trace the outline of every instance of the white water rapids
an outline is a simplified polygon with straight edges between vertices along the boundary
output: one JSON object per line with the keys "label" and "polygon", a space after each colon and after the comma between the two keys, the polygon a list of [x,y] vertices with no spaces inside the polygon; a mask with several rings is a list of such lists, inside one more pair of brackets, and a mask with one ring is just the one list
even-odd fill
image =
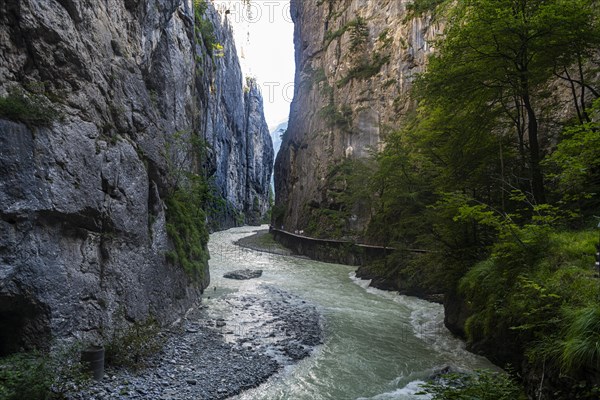
{"label": "white water rapids", "polygon": [[[441,305],[368,287],[369,282],[354,278],[354,267],[324,263],[288,256],[283,256],[243,249],[233,244],[237,240],[254,232],[257,228],[245,227],[212,234],[209,242],[211,285],[205,295],[213,297],[205,302],[210,307],[223,307],[220,297],[236,291],[253,294],[262,283],[283,289],[314,304],[324,317],[324,344],[315,349],[312,355],[296,364],[287,367],[258,388],[246,392],[234,398],[241,400],[292,400],[311,399],[353,400],[428,399],[423,395],[417,395],[420,383],[435,371],[448,366],[458,369],[469,370],[495,367],[486,359],[467,352],[462,342],[452,336],[443,324],[443,309]],[[237,281],[222,278],[225,272],[242,268],[263,269],[263,277],[246,281]]]}

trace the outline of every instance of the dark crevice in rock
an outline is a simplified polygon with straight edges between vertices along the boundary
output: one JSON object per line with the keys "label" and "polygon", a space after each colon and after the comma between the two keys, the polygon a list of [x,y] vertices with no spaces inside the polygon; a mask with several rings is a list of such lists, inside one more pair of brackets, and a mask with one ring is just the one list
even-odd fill
{"label": "dark crevice in rock", "polygon": [[65,213],[54,210],[47,210],[39,212],[36,219],[39,224],[60,225],[64,228],[64,233],[70,236],[80,237],[82,236],[81,232],[86,231],[96,232],[99,233],[106,229],[105,223],[103,221],[103,216],[99,210],[91,207],[87,207],[75,213]]}
{"label": "dark crevice in rock", "polygon": [[80,23],[82,20],[81,16],[78,10],[77,5],[73,0],[57,0],[57,1],[68,13],[72,20],[76,23]]}
{"label": "dark crevice in rock", "polygon": [[159,193],[158,188],[154,181],[150,180],[149,185],[148,205],[149,219],[156,218],[162,210],[162,206]]}
{"label": "dark crevice in rock", "polygon": [[48,307],[36,301],[33,295],[26,293],[17,292],[15,293],[6,293],[0,294],[0,356],[4,356],[16,352],[24,350],[45,349],[49,346],[50,332],[50,326],[49,321],[50,311]]}
{"label": "dark crevice in rock", "polygon": [[13,225],[17,224],[18,220],[18,215],[10,213],[4,213],[0,212],[0,219],[12,225]]}

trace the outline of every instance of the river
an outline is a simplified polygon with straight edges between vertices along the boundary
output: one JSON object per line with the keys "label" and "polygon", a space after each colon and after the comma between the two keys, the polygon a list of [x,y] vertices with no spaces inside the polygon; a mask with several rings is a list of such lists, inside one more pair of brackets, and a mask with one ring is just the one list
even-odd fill
{"label": "river", "polygon": [[[495,368],[489,361],[466,351],[463,342],[453,337],[443,325],[443,309],[441,305],[368,287],[369,282],[354,278],[354,267],[318,262],[295,257],[277,255],[245,249],[235,245],[235,241],[254,232],[257,227],[242,227],[212,234],[209,240],[211,281],[206,304],[220,314],[227,314],[227,302],[221,300],[232,293],[255,294],[263,284],[275,286],[300,297],[315,305],[323,317],[324,343],[316,348],[311,356],[285,368],[267,382],[234,398],[240,400],[266,399],[270,400],[369,399],[385,400],[392,399],[427,399],[422,395],[417,395],[420,383],[435,371],[447,366],[464,370]],[[228,280],[222,277],[225,272],[240,268],[263,269],[262,278],[245,281]],[[240,324],[248,324],[247,329],[252,329],[252,321],[241,321]]]}

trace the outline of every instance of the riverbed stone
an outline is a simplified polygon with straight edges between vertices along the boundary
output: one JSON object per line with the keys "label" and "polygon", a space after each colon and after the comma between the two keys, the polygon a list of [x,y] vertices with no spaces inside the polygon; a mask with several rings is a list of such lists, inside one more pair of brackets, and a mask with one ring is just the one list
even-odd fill
{"label": "riverbed stone", "polygon": [[229,272],[223,275],[225,278],[239,280],[247,280],[261,277],[263,272],[262,270],[261,270],[242,269],[244,270],[237,270]]}
{"label": "riverbed stone", "polygon": [[[241,392],[258,386],[283,367],[310,355],[322,341],[322,317],[315,306],[296,296],[273,286],[261,285],[252,293],[234,293],[213,301],[228,304],[233,308],[227,316],[221,314],[222,307],[197,307],[189,311],[185,319],[168,334],[165,347],[146,362],[151,368],[135,372],[107,367],[107,378],[99,382],[93,382],[91,386],[70,398],[74,400],[137,398],[182,400],[193,399],[225,399]],[[213,324],[219,321],[236,328],[235,334],[225,333]],[[197,332],[189,332],[190,325],[197,328]],[[212,321],[211,325],[203,325],[201,321]]]}

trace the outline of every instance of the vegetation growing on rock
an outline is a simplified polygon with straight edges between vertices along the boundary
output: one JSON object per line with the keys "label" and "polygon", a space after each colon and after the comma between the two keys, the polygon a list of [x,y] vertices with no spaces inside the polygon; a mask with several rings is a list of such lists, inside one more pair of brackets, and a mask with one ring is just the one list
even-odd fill
{"label": "vegetation growing on rock", "polygon": [[51,106],[49,101],[44,96],[33,94],[29,94],[22,90],[13,89],[5,96],[0,98],[0,118],[3,118],[24,123],[30,127],[43,126],[49,126],[60,117],[59,113]]}
{"label": "vegetation growing on rock", "polygon": [[222,55],[223,47],[217,40],[213,24],[205,15],[208,7],[206,0],[194,0],[194,21],[195,23],[194,28],[197,40],[202,43],[205,47],[207,54],[212,57],[215,52],[220,55]]}
{"label": "vegetation growing on rock", "polygon": [[24,399],[39,400],[65,399],[74,394],[86,384],[90,377],[80,361],[80,346],[63,346],[55,349],[52,353],[46,354],[37,352],[17,353],[0,359],[0,399],[7,400],[20,400]]}
{"label": "vegetation growing on rock", "polygon": [[[368,229],[368,236],[401,249],[409,247],[429,249],[433,252],[415,257],[399,270],[416,269],[439,291],[459,290],[471,312],[464,329],[472,348],[483,352],[502,365],[511,363],[534,380],[544,380],[541,391],[556,390],[555,398],[593,398],[593,391],[576,389],[575,381],[587,379],[600,366],[600,351],[597,344],[600,286],[593,262],[599,238],[592,215],[598,211],[600,170],[595,155],[600,154],[598,127],[596,70],[599,39],[597,8],[594,1],[477,1],[458,3],[446,10],[447,28],[427,71],[420,77],[413,94],[420,105],[405,127],[388,139],[386,149],[378,157],[379,168],[372,185],[375,213]],[[557,102],[556,81],[566,81],[574,95],[565,102]],[[557,118],[554,110],[567,107],[575,113],[574,119]],[[389,268],[396,268],[400,254],[388,259]]]}
{"label": "vegetation growing on rock", "polygon": [[206,209],[208,208],[210,193],[210,188],[207,180],[202,173],[188,172],[189,165],[201,165],[206,152],[206,144],[190,132],[183,131],[173,134],[173,143],[167,149],[166,155],[174,188],[166,199],[166,230],[175,249],[166,253],[166,258],[171,262],[180,265],[197,284],[202,285],[207,272],[209,255],[207,245],[209,240],[207,225]]}
{"label": "vegetation growing on rock", "polygon": [[[434,14],[436,21],[443,21],[444,32],[425,45],[411,38],[409,44],[435,47],[426,71],[418,76],[410,96],[399,93],[392,107],[399,112],[413,104],[396,128],[389,126],[384,149],[372,158],[373,170],[356,161],[354,135],[365,134],[353,123],[347,124],[338,104],[346,104],[353,112],[351,123],[360,119],[359,101],[369,98],[374,83],[382,93],[394,91],[400,77],[390,75],[387,52],[399,33],[386,34],[369,47],[371,54],[362,54],[366,31],[361,24],[334,24],[350,2],[322,2],[329,25],[325,35],[325,64],[301,53],[315,67],[314,86],[305,97],[320,95],[321,118],[332,133],[319,143],[338,147],[324,151],[308,149],[321,160],[313,194],[298,193],[298,188],[311,184],[302,176],[291,176],[283,194],[292,202],[305,202],[301,214],[278,202],[273,215],[279,220],[319,237],[349,237],[395,248],[396,252],[369,270],[401,285],[403,293],[447,293],[448,322],[453,331],[466,336],[473,350],[483,352],[502,365],[510,362],[526,381],[532,398],[594,398],[600,361],[597,338],[600,286],[593,258],[596,251],[600,180],[599,83],[598,79],[600,35],[598,1],[478,0],[461,2],[418,0],[408,5],[407,21],[416,17],[415,27]],[[296,146],[279,163],[291,170],[302,170],[301,145],[310,146],[297,129],[314,129],[315,120],[290,124]],[[336,51],[349,53],[332,57],[328,44],[350,32],[350,40],[340,39]],[[369,7],[357,8],[353,14],[369,13],[368,22],[379,17]],[[368,216],[368,223],[351,225],[356,215]],[[372,135],[379,139],[383,128],[379,119]],[[412,48],[402,62],[410,63],[417,50]]]}

